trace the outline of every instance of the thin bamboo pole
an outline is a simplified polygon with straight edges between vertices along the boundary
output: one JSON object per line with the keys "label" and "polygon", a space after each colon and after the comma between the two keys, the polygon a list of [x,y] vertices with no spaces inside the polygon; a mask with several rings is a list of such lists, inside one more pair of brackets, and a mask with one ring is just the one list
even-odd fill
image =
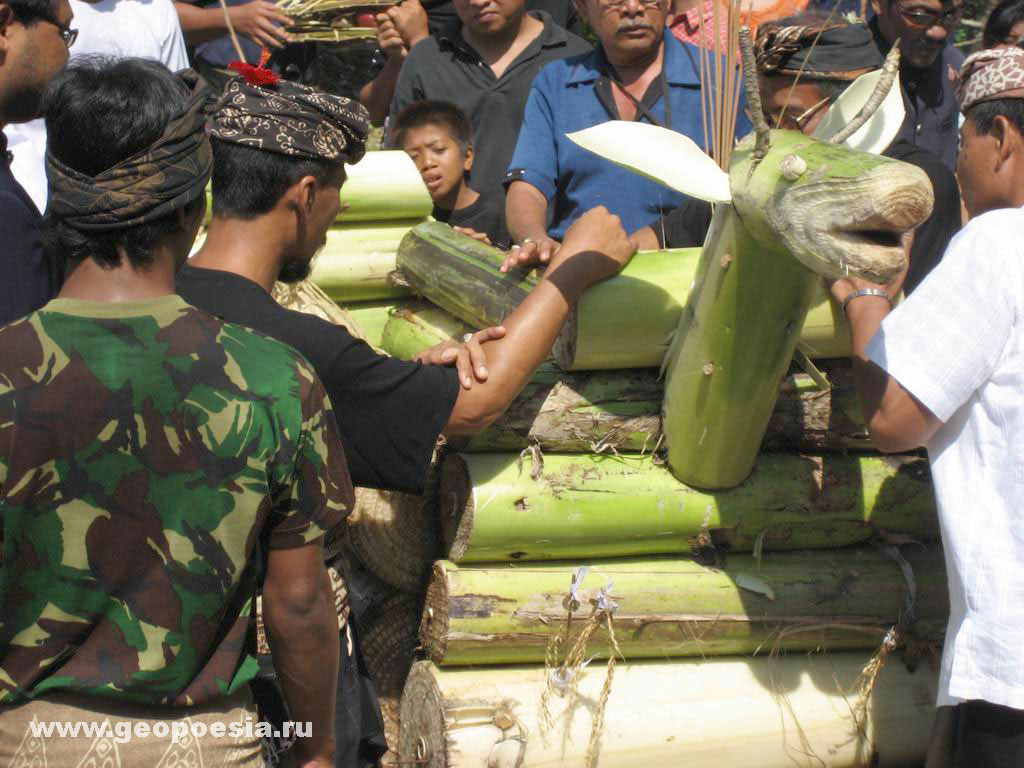
{"label": "thin bamboo pole", "polygon": [[[855,684],[870,655],[859,651],[770,658],[618,664],[602,722],[600,768],[678,768],[682,766],[714,766],[718,768],[782,768],[825,766],[832,768],[907,768],[923,764],[933,717],[938,673],[924,664],[912,673],[899,661],[891,661],[880,673],[865,722],[860,728],[850,715],[857,700]],[[579,680],[579,697],[553,697],[552,728],[546,732],[539,704],[548,679],[544,667],[440,669],[428,662],[414,664],[403,694],[401,709],[400,762],[425,768],[583,768],[597,702],[607,674],[595,664],[585,668]]]}
{"label": "thin bamboo pole", "polygon": [[763,454],[748,482],[727,492],[705,493],[684,486],[650,456],[544,455],[542,459],[503,454],[450,454],[443,463],[438,503],[443,553],[455,562],[597,558],[692,552],[709,546],[734,551],[830,548],[866,541],[882,531],[931,541],[938,538],[937,519],[927,460],[916,457],[856,457],[837,454],[820,456]]}
{"label": "thin bamboo pole", "polygon": [[[876,648],[912,601],[915,621],[908,633],[920,641],[941,642],[948,615],[948,595],[942,554],[938,547],[925,551],[910,547],[904,556],[913,573],[914,595],[899,563],[872,547],[852,547],[835,550],[768,553],[759,558],[746,554],[731,554],[713,568],[687,558],[617,559],[587,563],[590,570],[577,582],[573,596],[579,603],[572,614],[579,627],[608,585],[616,607],[613,623],[621,660],[768,653],[774,650],[794,650]],[[419,630],[420,642],[434,663],[449,666],[543,663],[550,640],[565,635],[571,606],[566,603],[577,562],[458,565],[440,560],[433,568]],[[612,651],[608,632],[603,630],[590,637],[586,658],[607,658]]]}

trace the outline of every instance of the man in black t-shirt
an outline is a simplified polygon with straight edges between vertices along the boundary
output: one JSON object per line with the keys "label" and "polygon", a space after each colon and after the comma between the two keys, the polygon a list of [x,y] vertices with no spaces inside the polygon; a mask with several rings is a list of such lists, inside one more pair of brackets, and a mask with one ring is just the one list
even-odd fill
{"label": "man in black t-shirt", "polygon": [[[307,357],[324,383],[336,413],[355,485],[421,493],[438,434],[472,434],[485,428],[507,408],[549,352],[573,302],[589,284],[618,272],[633,250],[617,218],[598,208],[577,226],[536,288],[499,329],[480,330],[465,350],[435,350],[428,359],[447,365],[458,352],[465,365],[459,373],[449,367],[402,361],[378,354],[342,327],[278,306],[269,294],[275,280],[292,281],[304,278],[338,210],[345,161],[354,162],[361,158],[367,127],[364,109],[353,101],[341,115],[323,110],[323,94],[284,82],[264,87],[236,79],[228,85],[228,97],[212,118],[214,158],[212,219],[204,246],[178,276],[178,289],[187,300],[211,313],[261,331],[295,347]],[[309,148],[276,143],[278,124],[299,115],[309,124]],[[345,134],[345,148],[326,154],[321,137]]]}
{"label": "man in black t-shirt", "polygon": [[[834,100],[859,76],[881,67],[883,62],[867,27],[809,13],[764,24],[758,30],[758,66],[761,77],[762,103],[770,126],[812,134]],[[926,150],[897,139],[881,154],[917,166],[928,175],[933,187],[935,201],[932,213],[916,230],[910,252],[910,266],[904,285],[904,292],[911,293],[939,261],[952,237],[959,231],[961,223],[959,187],[953,174],[940,159]],[[710,204],[692,199],[668,215],[658,226],[644,228],[636,233],[640,248],[685,247],[702,245],[711,220]]]}

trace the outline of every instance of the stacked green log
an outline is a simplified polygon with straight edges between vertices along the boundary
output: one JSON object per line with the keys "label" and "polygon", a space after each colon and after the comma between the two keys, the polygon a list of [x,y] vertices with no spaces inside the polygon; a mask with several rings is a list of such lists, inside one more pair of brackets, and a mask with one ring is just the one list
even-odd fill
{"label": "stacked green log", "polygon": [[832,548],[863,542],[883,533],[930,541],[938,538],[935,502],[926,459],[914,456],[862,456],[765,453],[747,482],[726,492],[704,492],[682,485],[650,455],[566,455],[450,454],[442,465],[438,509],[443,550],[449,560],[466,563],[567,559],[591,559],[661,554],[685,554],[708,547],[736,551]]}
{"label": "stacked green log", "polygon": [[390,355],[406,360],[412,359],[421,352],[442,342],[461,338],[466,333],[470,331],[468,327],[446,312],[425,302],[411,302],[397,309],[390,314],[381,334],[381,347]]}
{"label": "stacked green log", "polygon": [[[912,603],[915,621],[906,633],[922,641],[941,641],[949,610],[942,552],[909,547],[904,557],[913,575],[912,582],[903,576],[900,562],[870,546],[833,550],[729,555],[722,564],[705,565],[688,558],[617,559],[593,563],[569,593],[579,563],[544,563],[460,565],[445,561],[435,563],[420,625],[420,642],[434,662],[443,665],[543,663],[549,641],[581,625],[603,597],[615,604],[613,627],[620,659],[633,659],[757,654],[789,650],[876,648]],[[607,658],[613,650],[608,632],[602,628],[587,644],[587,658]],[[568,616],[571,599],[578,601],[573,617]]]}
{"label": "stacked green log", "polygon": [[[768,658],[618,663],[603,712],[599,762],[600,768],[678,768],[685,766],[724,768],[791,768],[795,766],[827,766],[831,768],[920,766],[930,738],[938,673],[924,664],[913,673],[896,660],[884,666],[862,717],[858,717],[858,681],[872,654],[861,651]],[[549,718],[542,715],[542,696],[549,685],[549,672],[542,666],[443,670],[426,661],[413,666],[401,702],[400,764],[434,768],[547,768],[584,766],[607,674],[603,664],[589,664],[578,677],[578,697],[565,692],[548,696]]]}
{"label": "stacked green log", "polygon": [[[685,301],[695,278],[700,249],[639,252],[620,274],[592,287],[582,296],[552,351],[562,370],[584,370],[659,367],[676,331]],[[442,223],[428,222],[411,229],[399,248],[397,261],[402,273],[415,292],[473,329],[500,324],[518,305],[536,282],[536,277],[516,270],[506,274],[499,271],[504,258],[503,252],[457,233]],[[819,281],[800,338],[812,358],[849,356],[848,330]]]}

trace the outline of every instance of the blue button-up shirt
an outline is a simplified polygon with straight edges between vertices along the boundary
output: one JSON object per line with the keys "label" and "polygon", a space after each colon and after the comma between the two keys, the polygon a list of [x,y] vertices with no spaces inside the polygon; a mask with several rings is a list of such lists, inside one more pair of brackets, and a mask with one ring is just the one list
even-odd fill
{"label": "blue button-up shirt", "polygon": [[[577,146],[565,135],[614,119],[597,94],[596,82],[609,69],[602,50],[546,64],[533,82],[506,183],[516,180],[526,181],[542,192],[553,209],[550,236],[560,240],[572,222],[593,206],[603,205],[619,216],[628,233],[652,224],[687,198],[657,182],[651,181]],[[704,146],[704,129],[701,109],[700,52],[697,47],[677,41],[666,28],[664,39],[664,72],[671,102],[672,128]],[[666,128],[664,94],[649,108],[655,119]],[[750,124],[741,110],[737,120],[737,137],[750,131]]]}

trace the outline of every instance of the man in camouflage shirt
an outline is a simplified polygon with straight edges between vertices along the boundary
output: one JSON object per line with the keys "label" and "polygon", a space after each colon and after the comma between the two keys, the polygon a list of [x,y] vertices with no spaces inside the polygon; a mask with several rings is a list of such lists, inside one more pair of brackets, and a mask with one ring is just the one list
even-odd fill
{"label": "man in camouflage shirt", "polygon": [[[141,717],[156,705],[172,705],[165,716],[199,718],[236,706],[251,713],[246,685],[258,672],[250,635],[258,552],[266,549],[265,618],[274,658],[293,720],[313,723],[312,734],[297,740],[298,766],[331,765],[338,634],[334,608],[325,599],[322,536],[351,510],[352,486],[330,404],[312,368],[297,352],[279,342],[216,319],[174,296],[174,272],[182,265],[202,216],[212,156],[204,130],[204,95],[190,72],[175,76],[153,61],[125,60],[78,62],[55,82],[48,109],[48,172],[53,192],[45,232],[69,261],[70,275],[58,297],[24,319],[0,329],[0,765],[29,763],[26,722],[56,720],[52,708],[88,721],[90,712]],[[205,765],[259,765],[258,743],[212,739],[197,746]],[[44,765],[84,765],[92,739],[48,741]],[[155,765],[166,752],[149,740],[135,740],[113,752],[119,765]]]}

